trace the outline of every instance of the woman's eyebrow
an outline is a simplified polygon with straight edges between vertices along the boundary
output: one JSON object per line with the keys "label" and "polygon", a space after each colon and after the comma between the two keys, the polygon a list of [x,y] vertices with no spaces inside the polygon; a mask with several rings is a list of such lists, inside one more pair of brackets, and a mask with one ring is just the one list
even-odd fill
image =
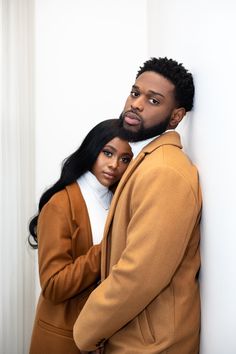
{"label": "woman's eyebrow", "polygon": [[114,151],[116,151],[116,149],[111,145],[108,144],[103,147],[105,148],[109,148],[113,150]]}

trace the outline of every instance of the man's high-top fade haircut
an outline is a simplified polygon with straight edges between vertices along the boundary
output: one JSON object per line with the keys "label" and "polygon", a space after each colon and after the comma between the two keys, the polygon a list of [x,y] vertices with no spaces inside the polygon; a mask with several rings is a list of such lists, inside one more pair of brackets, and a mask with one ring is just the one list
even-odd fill
{"label": "man's high-top fade haircut", "polygon": [[162,58],[156,58],[154,57],[149,60],[145,62],[138,72],[136,78],[137,78],[143,73],[147,71],[152,71],[158,73],[170,81],[175,85],[175,97],[179,107],[185,108],[186,112],[190,111],[193,106],[194,90],[194,86],[192,74],[185,69],[182,64],[175,61],[166,57]]}

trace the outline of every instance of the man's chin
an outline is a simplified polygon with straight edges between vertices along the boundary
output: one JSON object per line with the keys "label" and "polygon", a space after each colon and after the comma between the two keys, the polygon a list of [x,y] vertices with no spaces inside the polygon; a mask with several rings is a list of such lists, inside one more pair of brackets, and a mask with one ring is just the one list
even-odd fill
{"label": "man's chin", "polygon": [[124,121],[123,122],[123,128],[128,131],[130,132],[137,133],[140,131],[140,126],[135,125],[134,127],[134,125],[130,125]]}
{"label": "man's chin", "polygon": [[142,127],[138,125],[131,125],[126,122],[125,121],[121,114],[119,118],[120,120],[121,131],[120,132],[122,138],[131,142],[138,141],[140,137],[140,132],[142,129]]}
{"label": "man's chin", "polygon": [[121,137],[126,140],[133,142],[145,140],[157,136],[161,134],[167,129],[169,122],[170,118],[168,117],[162,122],[152,127],[146,128],[144,128],[142,124],[140,125],[136,125],[132,126],[126,123],[121,114],[120,119],[122,128],[121,129]]}
{"label": "man's chin", "polygon": [[138,132],[137,132],[130,129],[130,127],[126,128],[126,127],[124,124],[123,127],[121,129],[120,133],[120,137],[131,142],[138,141],[140,136],[139,130]]}

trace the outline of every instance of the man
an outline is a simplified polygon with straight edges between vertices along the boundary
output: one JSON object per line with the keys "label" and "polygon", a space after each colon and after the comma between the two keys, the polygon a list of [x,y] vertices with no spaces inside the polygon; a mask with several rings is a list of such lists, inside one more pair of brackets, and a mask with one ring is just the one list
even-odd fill
{"label": "man", "polygon": [[136,157],[130,165],[117,188],[111,207],[105,229],[102,251],[102,282],[91,295],[79,316],[74,327],[74,336],[77,346],[83,350],[94,350],[102,346],[105,354],[155,354],[159,353],[178,354],[194,354],[199,352],[200,307],[198,276],[200,263],[199,248],[199,228],[201,209],[201,196],[197,170],[182,150],[179,134],[174,131],[186,113],[192,109],[193,104],[194,88],[192,76],[182,65],[171,59],[163,58],[151,58],[140,68],[121,117],[124,133],[133,142],[132,149]]}

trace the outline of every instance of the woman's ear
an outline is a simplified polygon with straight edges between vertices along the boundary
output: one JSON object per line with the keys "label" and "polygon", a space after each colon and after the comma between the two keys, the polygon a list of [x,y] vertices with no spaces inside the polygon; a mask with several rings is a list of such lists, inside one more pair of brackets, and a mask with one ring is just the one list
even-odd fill
{"label": "woman's ear", "polygon": [[171,129],[175,129],[181,121],[185,115],[186,113],[186,112],[185,108],[181,107],[183,108],[177,108],[173,110],[169,124],[168,128]]}

